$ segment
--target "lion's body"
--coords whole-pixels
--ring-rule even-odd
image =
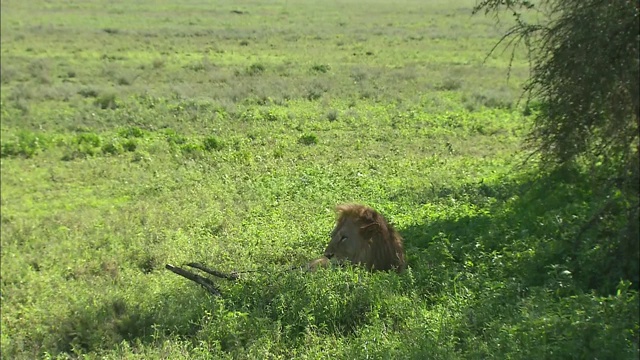
[[[337,224],[331,234],[331,240],[326,249],[323,257],[315,260],[309,264],[309,268],[313,270],[319,267],[326,267],[332,262],[342,263],[346,261],[364,266],[370,271],[383,270],[394,270],[401,273],[406,267],[402,237],[384,217],[373,209],[362,205],[352,204],[337,205],[336,211],[338,215]]]

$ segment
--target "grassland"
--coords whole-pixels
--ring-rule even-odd
[[[10,359],[57,358],[159,359],[202,358],[354,358],[481,359],[582,358],[621,359],[638,357],[638,295],[629,282],[599,284],[610,292],[595,291],[602,258],[591,256],[578,272],[571,264],[572,237],[593,211],[593,189],[585,173],[540,173],[521,163],[526,154],[519,151],[530,123],[522,103],[517,102],[528,67],[524,53],[516,51],[508,80],[510,53],[485,57],[509,23],[470,14],[474,1],[241,1],[32,1],[2,0],[1,11],[2,210],[1,243],[2,358]],[[334,269],[316,273],[280,272],[288,266],[305,263],[322,252],[334,219],[331,207],[342,202],[363,202],[383,212],[405,236],[410,270],[404,274],[368,274],[359,269]],[[163,269],[166,263],[180,264],[196,260],[222,271],[261,269],[234,283],[219,282],[224,296],[217,298]],[[580,178],[578,185],[565,185],[566,178]]]

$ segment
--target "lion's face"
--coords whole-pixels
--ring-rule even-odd
[[[340,219],[331,233],[331,239],[324,253],[324,256],[336,262],[342,262],[345,260],[349,260],[355,263],[358,263],[363,251],[366,249],[368,242],[361,234],[361,227],[357,222],[357,221],[349,217]]]

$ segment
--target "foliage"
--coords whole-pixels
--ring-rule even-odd
[[[112,93],[106,93],[102,94],[97,97],[96,98],[94,102],[96,106],[102,109],[113,109],[117,108],[117,96],[116,94],[111,92]]]
[[[217,137],[215,136],[209,136],[204,139],[203,142],[204,149],[208,151],[217,150],[221,150],[224,146],[223,142]]]
[[[585,224],[577,232],[573,246],[565,249],[567,257],[591,251],[591,256],[602,261],[598,269],[607,269],[608,278],[592,283],[593,288],[601,288],[602,281],[615,281],[619,277],[632,281],[634,288],[638,288],[638,263],[640,255],[638,247],[638,225],[640,169],[639,144],[640,106],[640,67],[639,6],[635,1],[567,1],[545,0],[540,2],[483,0],[474,9],[474,13],[483,10],[497,14],[504,9],[514,13],[515,24],[500,41],[509,39],[510,43],[523,41],[531,55],[532,72],[523,89],[535,100],[534,123],[528,140],[542,156],[542,166],[579,167],[584,166],[594,179],[592,196],[603,205],[584,220]],[[544,17],[536,23],[532,23],[528,13],[535,10]]]
[[[193,0],[180,2],[143,0],[106,6],[104,1],[65,3],[2,2],[2,115],[0,288],[2,307],[0,346],[5,359],[236,359],[344,358],[349,359],[638,358],[638,292],[629,276],[637,263],[618,261],[624,233],[638,227],[635,218],[615,215],[632,201],[623,193],[608,188],[598,193],[598,179],[584,164],[543,172],[521,168],[518,150],[532,122],[514,102],[527,73],[526,56],[514,55],[510,84],[502,80],[510,60],[493,54],[482,68],[483,53],[500,37],[491,20],[468,16],[475,0],[344,3],[299,1],[245,2],[221,1],[215,5]],[[383,213],[404,236],[409,267],[406,273],[368,273],[359,268],[345,267],[312,273],[285,270],[293,265],[302,265],[322,252],[334,220],[333,205],[351,201],[369,204]],[[212,297],[196,285],[165,270],[165,263],[180,265],[195,260],[221,271],[248,270],[238,282],[215,280],[224,296]]]
[[[47,141],[43,136],[27,130],[21,130],[16,135],[9,139],[5,138],[2,140],[1,157],[18,156],[22,156],[28,158],[32,157],[47,147]]]
[[[309,145],[314,145],[318,143],[318,137],[314,134],[305,134],[301,136],[298,141],[300,144]]]
[[[623,0],[607,2],[597,1],[565,1],[545,0],[535,5],[528,1],[507,1],[483,0],[475,7],[474,11],[499,12],[504,7],[515,14],[516,24],[503,39],[513,37],[517,42],[524,41],[532,55],[532,74],[524,89],[541,102],[531,138],[537,145],[542,154],[560,162],[567,162],[581,155],[595,156],[595,161],[616,162],[638,162],[638,125],[640,120],[639,47],[638,28],[640,24],[639,9],[635,2]],[[528,23],[523,11],[535,9],[544,16],[540,23]]]
[[[118,135],[127,138],[140,138],[144,137],[144,131],[138,127],[132,126],[133,127],[129,127],[121,129],[118,133]]]

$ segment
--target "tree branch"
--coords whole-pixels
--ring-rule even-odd
[[[188,263],[186,265],[200,270],[217,277],[226,279],[231,280],[233,281],[238,279],[239,277],[239,273],[235,272],[233,272],[230,274],[223,273],[215,270],[213,270],[199,263]]]
[[[170,264],[166,264],[165,268],[173,272],[174,273],[186,278],[199,284],[202,286],[214,296],[219,296],[222,294],[219,290],[211,280],[178,267],[176,267]]]

